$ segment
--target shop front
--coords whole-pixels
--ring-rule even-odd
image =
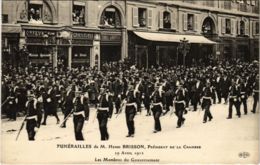
[[[58,47],[58,51],[57,60],[58,66],[68,67],[71,68],[83,66],[86,67],[90,67],[91,65],[91,60],[90,62],[91,55],[91,51],[93,47],[94,33],[84,32],[77,32],[64,30],[58,33],[58,44],[57,42]]]
[[[4,24],[6,25],[2,25],[2,48],[1,53],[2,63],[5,64],[10,64],[14,66],[20,65],[19,64],[20,57],[19,50],[19,40],[21,29],[21,27],[20,26],[8,25]]]
[[[49,66],[53,66],[56,61],[55,62],[56,44],[56,31],[42,30],[28,29],[24,29],[26,50],[24,50],[28,52],[28,57],[26,57],[33,66],[40,66],[44,65]]]
[[[238,60],[239,58],[239,60],[248,62],[251,61],[250,56],[249,38],[237,38],[236,40],[236,44],[237,48],[236,51],[236,56]]]
[[[130,58],[139,68],[148,68],[152,66],[158,67],[159,66],[163,66],[184,65],[191,65],[195,61],[199,62],[200,59],[206,61],[204,58],[208,58],[213,51],[213,47],[216,43],[200,35],[185,35],[165,33],[140,32],[139,32],[135,31],[133,32],[129,32],[129,46],[128,44],[129,50],[128,54]]]
[[[100,58],[101,65],[105,63],[115,62],[120,61],[121,57],[122,41],[122,37],[121,32],[105,32],[101,33],[100,47],[100,51],[101,59]]]

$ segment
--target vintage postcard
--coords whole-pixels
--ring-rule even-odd
[[[259,164],[259,0],[254,0],[1,0],[1,7],[1,147],[1,164],[179,164],[235,164]]]

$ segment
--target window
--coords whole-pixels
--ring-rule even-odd
[[[73,25],[80,25],[84,26],[85,24],[85,6],[83,5],[78,5],[74,3],[73,7],[73,11],[72,15]]]
[[[29,4],[28,13],[28,17],[29,23],[36,24],[43,24],[42,19],[42,4]]]
[[[255,25],[255,34],[259,34],[259,22],[256,22]]]
[[[240,21],[240,25],[239,23],[240,29],[240,35],[245,35],[245,25],[244,21]]]
[[[163,11],[163,28],[167,28],[165,29],[171,28],[171,16],[169,12],[165,11],[164,13]]]
[[[214,0],[208,0],[210,1],[205,1],[205,5],[210,7],[214,7]]]
[[[231,20],[230,19],[226,19],[225,23],[225,27],[227,28],[225,28],[226,34],[231,34]]]
[[[224,1],[224,9],[231,9],[231,0],[226,0],[228,1]]]
[[[144,8],[138,8],[138,16],[139,20],[138,18],[139,27],[146,27],[147,25],[147,10]]]
[[[107,26],[110,27],[114,27],[121,26],[121,21],[119,12],[116,8],[112,7],[107,7],[102,14],[101,19],[101,25]]]
[[[8,23],[8,15],[6,14],[2,14],[2,23]]]
[[[192,14],[188,14],[188,22],[187,29],[190,30],[194,30],[194,15]]]

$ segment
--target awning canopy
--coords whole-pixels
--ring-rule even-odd
[[[161,33],[143,32],[135,32],[137,31],[133,32],[138,36],[146,40],[152,41],[167,42],[179,42],[185,38],[189,43],[193,43],[210,44],[215,44],[217,43],[208,39],[203,36],[199,35],[187,35],[169,34]]]
[[[2,33],[20,33],[21,31],[21,26],[19,25],[14,25],[4,24],[6,25],[2,25],[2,30],[1,28]]]

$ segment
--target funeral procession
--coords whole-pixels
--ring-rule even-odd
[[[1,55],[1,106],[2,134],[3,138],[14,141],[53,141],[57,140],[84,141],[136,140],[157,140],[184,136],[192,138],[197,130],[200,137],[207,136],[213,131],[220,135],[236,137],[236,135],[229,135],[225,132],[240,130],[236,132],[249,138],[255,138],[256,127],[249,127],[258,121],[259,109],[259,0],[198,1],[184,0],[173,1],[163,0],[106,0],[102,1],[92,0],[73,0],[69,1],[47,0],[2,0]]]

